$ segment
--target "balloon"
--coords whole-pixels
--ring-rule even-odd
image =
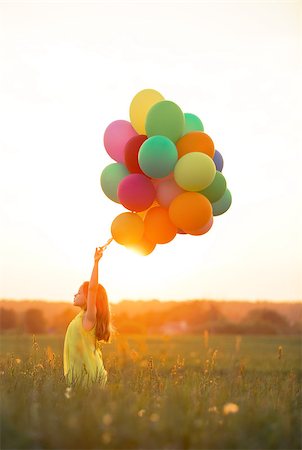
[[[130,106],[130,120],[133,127],[139,134],[146,134],[145,123],[147,114],[152,106],[160,101],[164,100],[164,97],[160,93],[155,90],[151,89],[144,89],[136,94],[133,99]]]
[[[212,159],[207,155],[203,153],[197,152],[192,152],[194,153],[189,153],[180,158],[177,163],[174,170],[174,177],[177,184],[182,188],[189,191],[200,191],[204,189],[210,185],[213,181],[215,177],[216,172],[216,168],[214,163]]]
[[[184,113],[185,123],[184,134],[186,134],[192,131],[204,131],[204,127],[201,121],[196,115],[189,113]]]
[[[211,217],[210,221],[205,225],[197,230],[193,231],[192,231],[188,234],[199,236],[204,234],[208,232],[211,228],[213,224],[213,217]]]
[[[154,178],[162,178],[168,176],[173,170],[178,158],[177,150],[174,143],[166,137],[162,136],[153,136],[145,141],[140,148],[138,155],[138,159],[140,167],[145,174]]]
[[[169,208],[169,217],[175,226],[186,232],[194,231],[206,225],[210,220],[212,216],[212,206],[208,199],[202,195],[196,192],[185,192],[176,197],[172,202]]]
[[[117,216],[113,221],[111,227],[111,231],[113,239],[120,244],[125,245],[130,245],[135,244],[141,240],[143,236],[144,230],[144,224],[142,219],[135,213],[126,212]]]
[[[214,157],[213,159],[216,166],[217,171],[223,172],[222,171],[224,163],[223,158],[220,152],[216,150],[215,151]]]
[[[201,131],[193,131],[183,136],[176,142],[176,146],[178,151],[178,157],[180,158],[188,153],[195,152],[201,152],[206,154],[213,159],[215,151],[214,144],[211,138],[205,133]]]
[[[129,171],[127,169],[123,164],[119,163],[113,163],[104,168],[101,174],[100,181],[102,189],[105,195],[110,199],[115,202],[120,203],[117,194],[117,189],[120,182],[125,176],[129,175]]]
[[[143,211],[151,206],[155,198],[156,192],[151,180],[144,175],[140,174],[130,174],[123,179],[120,183],[118,187],[118,197],[120,201],[123,206],[131,211]]]
[[[212,204],[213,210],[213,215],[216,216],[220,215],[224,213],[230,208],[232,201],[232,196],[229,190],[227,188],[223,196],[216,202]]]
[[[104,135],[104,145],[107,152],[111,158],[120,163],[124,163],[124,152],[126,143],[134,136],[138,135],[137,134],[130,122],[123,120],[116,120],[109,125],[106,129]]]
[[[164,100],[160,102],[155,104],[149,111],[147,115],[146,122],[146,132],[148,137],[159,135],[165,136],[174,142],[176,142],[183,134],[185,123],[184,115],[178,105],[170,101]]]
[[[159,206],[152,208],[148,211],[144,220],[145,231],[145,235],[148,240],[160,244],[164,244],[170,242],[176,236],[177,230],[176,226],[170,220],[168,211],[164,208]]]
[[[156,188],[156,197],[160,205],[166,208],[168,208],[173,199],[179,194],[184,192],[184,190],[176,183],[174,179],[167,179],[169,180],[164,180],[159,183]]]
[[[183,112],[177,104],[169,100],[165,100],[161,93],[153,89],[143,89],[133,97],[129,110],[130,121],[124,120],[115,120],[107,126],[103,138],[105,149],[114,162],[103,169],[100,178],[101,188],[106,196],[116,203],[121,203],[128,212],[121,214],[114,219],[111,226],[113,238],[121,244],[144,255],[150,254],[158,244],[165,244],[174,239],[177,234],[203,235],[209,231],[213,225],[213,217],[225,213],[231,205],[232,198],[222,171],[224,162],[221,154],[215,149],[213,141],[209,135],[205,133],[203,123],[197,115]]]
[[[138,135],[133,137],[127,142],[127,143],[125,147],[124,160],[125,158],[125,165],[129,171],[129,172],[134,173],[143,173],[139,165],[138,160],[138,153],[142,144],[146,141],[147,137],[148,136],[142,135]]]
[[[155,249],[156,245],[154,242],[150,242],[144,235],[141,240],[138,243],[128,246],[128,248],[135,251],[143,256],[145,256],[149,254]]]
[[[172,171],[168,176],[161,178],[152,178],[151,180],[155,188],[157,188],[158,185],[162,182],[168,180],[174,179],[174,176]]]
[[[212,183],[205,189],[199,192],[203,195],[206,196],[211,203],[213,203],[219,200],[223,195],[226,189],[226,181],[224,177],[221,173],[217,171],[215,175],[215,177]]]
[[[152,208],[156,206],[160,206],[158,202],[155,200],[149,208],[143,211],[140,211],[136,213],[144,220],[145,217],[148,211]]]

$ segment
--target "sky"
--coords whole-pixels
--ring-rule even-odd
[[[100,187],[100,173],[112,161],[103,146],[104,131],[113,120],[129,120],[129,106],[135,94],[144,88],[152,88],[179,105],[183,111],[198,115],[224,159],[223,173],[233,197],[232,207],[224,214],[215,218],[213,228],[203,236],[178,235],[171,243],[157,246],[153,253],[143,258],[113,241],[100,261],[99,280],[106,287],[111,303],[126,299],[184,300],[200,298],[234,300],[302,300],[301,135],[302,23],[301,3],[297,1],[152,1],[111,1],[0,2],[0,50],[1,242],[1,277],[0,298],[62,300],[71,301],[81,282],[90,278],[95,248],[108,240],[113,219],[126,209],[106,198]]]

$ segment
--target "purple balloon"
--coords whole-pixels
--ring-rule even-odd
[[[106,129],[104,135],[104,145],[107,152],[112,159],[120,163],[124,163],[125,147],[127,143],[132,137],[137,136],[137,133],[132,126],[131,123],[125,120],[116,120],[109,125]]]
[[[130,174],[121,181],[118,186],[118,197],[121,204],[126,208],[131,211],[139,212],[148,209],[152,204],[155,199],[156,191],[151,180],[143,174]]]
[[[216,168],[217,171],[222,172],[223,167],[224,163],[222,156],[219,151],[215,150],[213,161],[214,161]]]

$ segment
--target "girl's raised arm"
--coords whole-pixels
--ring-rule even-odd
[[[94,258],[94,264],[89,284],[88,289],[87,304],[87,308],[83,318],[83,322],[84,328],[88,330],[93,328],[95,324],[96,318],[96,301],[98,286],[98,264],[103,255],[103,247],[99,248],[96,248]]]

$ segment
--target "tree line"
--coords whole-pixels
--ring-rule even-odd
[[[214,334],[302,334],[302,323],[300,318],[292,324],[281,314],[267,307],[251,309],[239,322],[235,322],[226,317],[215,304],[206,305],[201,302],[182,302],[165,311],[150,311],[131,316],[126,312],[112,313],[112,322],[119,333],[152,334],[152,333],[173,334],[199,333],[206,330]],[[42,310],[38,308],[29,308],[25,312],[19,313],[12,309],[0,307],[0,332],[7,332],[41,334],[46,333],[65,333],[67,326],[78,312],[72,308],[68,307],[50,320],[46,318]]]

